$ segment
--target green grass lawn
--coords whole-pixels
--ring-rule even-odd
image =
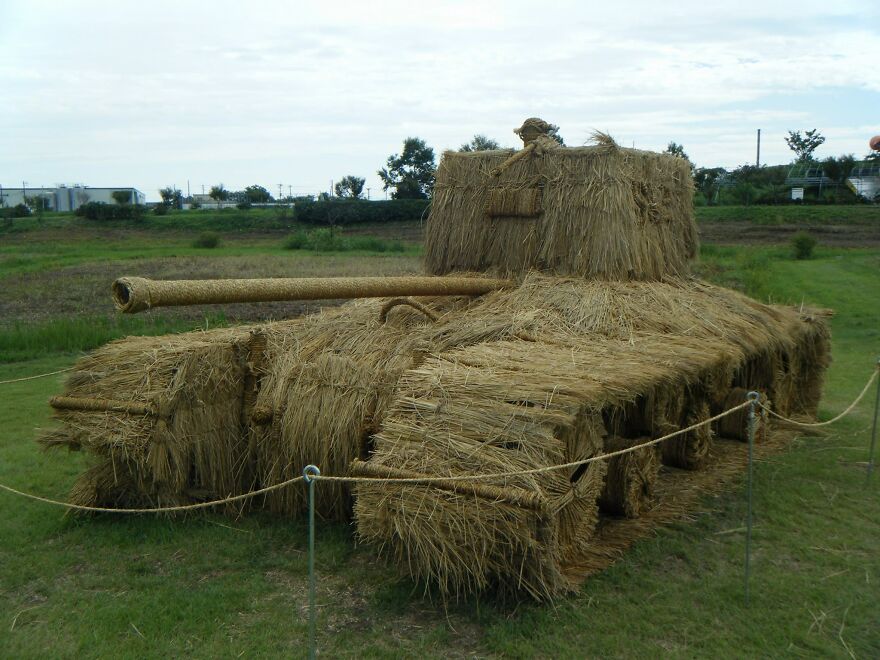
[[[736,221],[764,225],[794,224],[808,226],[838,224],[873,224],[880,223],[880,205],[861,204],[859,205],[776,205],[730,206],[695,207],[695,214],[698,222],[727,222]]]
[[[636,544],[617,565],[588,581],[578,594],[550,606],[530,603],[497,604],[490,596],[445,606],[422,596],[422,589],[376,559],[373,548],[355,545],[349,525],[318,522],[319,647],[326,657],[477,656],[550,657],[707,657],[877,657],[880,653],[880,551],[880,474],[866,487],[865,474],[872,404],[868,401],[823,437],[801,437],[787,451],[760,462],[755,469],[755,522],[751,608],[743,607],[742,577],[745,505],[743,487],[706,499],[700,512]],[[213,513],[176,519],[111,516],[82,519],[66,516],[58,509],[0,493],[0,657],[230,657],[305,656],[307,647],[307,582],[306,527],[302,522],[261,515],[234,520]],[[880,350],[880,250],[819,249],[816,259],[795,262],[784,248],[707,247],[699,265],[700,276],[748,291],[760,300],[833,308],[834,358],[820,415],[826,419],[844,408],[865,384]],[[0,386],[0,482],[62,500],[85,460],[77,453],[40,453],[32,439],[49,421],[48,397],[59,392],[63,376]],[[58,351],[35,360],[0,364],[0,380],[69,367],[76,356]]]

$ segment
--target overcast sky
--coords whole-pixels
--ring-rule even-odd
[[[482,133],[509,147],[518,145],[512,129],[528,116],[539,116],[560,126],[567,145],[584,144],[594,128],[608,132],[622,145],[661,151],[671,139],[682,144],[696,165],[733,167],[755,160],[755,129],[762,128],[762,162],[777,164],[792,159],[783,139],[788,130],[818,128],[828,139],[816,155],[867,154],[869,137],[880,132],[880,4],[874,0],[806,2],[516,2],[394,3],[334,2],[46,2],[1,0],[0,9],[0,183],[5,186],[71,184],[137,187],[156,201],[158,188],[171,185],[197,192],[219,182],[234,190],[256,182],[276,192],[317,193],[347,173],[366,177],[373,199],[385,196],[375,172],[408,135],[422,137],[439,154]]]

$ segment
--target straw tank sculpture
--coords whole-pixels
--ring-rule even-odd
[[[757,389],[780,414],[814,416],[829,355],[829,333],[821,313],[767,304],[693,278],[688,267],[698,253],[689,165],[681,158],[621,147],[600,133],[591,147],[561,147],[551,124],[532,118],[518,130],[524,149],[444,154],[437,175],[425,246],[426,277],[153,282],[137,278],[118,279],[112,290],[120,310],[134,311],[167,305],[263,300],[352,298],[349,302],[302,318],[245,327],[116,341],[81,359],[63,394],[51,401],[60,424],[42,442],[88,451],[95,460],[72,489],[70,501],[88,505],[116,506],[185,504],[244,493],[295,477],[306,464],[317,464],[324,474],[372,477],[373,481],[320,483],[317,507],[322,517],[354,521],[357,535],[425,584],[453,597],[490,589],[551,599],[576,587],[583,575],[605,565],[681,503],[683,489],[711,481],[742,458],[745,418],[741,413],[629,454],[536,474],[521,471],[579,461],[642,443],[703,420],[743,401],[746,390]],[[305,490],[296,485],[229,506],[236,515],[258,507],[295,517],[305,511]],[[469,480],[428,483],[398,482],[395,478],[465,477]]]

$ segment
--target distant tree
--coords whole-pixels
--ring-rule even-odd
[[[465,143],[459,148],[459,152],[474,152],[492,150],[496,150],[501,148],[498,142],[481,134],[476,134],[469,143]]]
[[[160,197],[162,198],[162,202],[166,207],[179,209],[182,208],[183,200],[181,192],[173,187],[167,187],[159,190]]]
[[[36,213],[38,219],[42,222],[44,210],[45,211],[49,209],[49,200],[45,197],[41,195],[35,196],[26,196],[24,199],[25,204],[32,212]]]
[[[686,160],[690,161],[690,160],[684,149],[683,145],[681,145],[673,141],[670,141],[667,146],[663,153],[683,158]]]
[[[273,197],[266,188],[256,184],[248,186],[244,190],[246,201],[252,204],[267,203],[273,201]]]
[[[335,193],[338,197],[356,199],[360,199],[363,195],[363,191],[365,183],[365,178],[361,178],[353,175],[347,175],[334,185]]]
[[[670,141],[663,153],[681,158],[688,162],[691,169],[692,174],[695,174],[695,166],[685,151],[683,146],[673,141]]]
[[[229,191],[225,189],[222,183],[218,185],[212,186],[209,192],[209,196],[217,203],[218,208],[220,208],[220,203],[228,199],[229,197]]]
[[[331,195],[327,192],[319,192],[316,198],[317,201],[328,201],[332,199]]]
[[[111,196],[118,205],[124,205],[130,203],[132,195],[130,191],[118,190],[112,192]]]
[[[846,154],[839,157],[829,157],[821,161],[822,169],[829,178],[836,183],[844,183],[854,166],[856,161],[853,154]]]
[[[389,156],[385,168],[380,169],[377,173],[384,183],[383,190],[393,189],[392,198],[397,199],[420,198],[428,198],[432,194],[436,169],[433,149],[427,146],[423,140],[415,137],[408,137],[404,142],[402,153]]]
[[[814,152],[819,146],[825,142],[825,137],[820,134],[816,128],[805,132],[802,136],[801,131],[789,131],[789,135],[785,139],[788,146],[795,153],[797,162],[808,162],[813,160],[812,156]]]
[[[713,199],[717,195],[721,178],[728,173],[724,168],[716,167],[718,168],[698,168],[694,170],[694,181],[695,187],[705,198],[707,203],[711,203]]]

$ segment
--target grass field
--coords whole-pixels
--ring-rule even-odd
[[[228,236],[258,234],[286,234],[301,228],[290,210],[258,208],[244,210],[230,209],[204,209],[185,211],[175,211],[163,216],[148,213],[139,221],[92,221],[77,217],[70,213],[48,213],[41,219],[34,216],[0,222],[0,236],[12,237],[35,232],[40,233],[63,230],[66,236],[99,232],[103,235],[108,231],[179,233],[196,233],[207,230],[216,231]],[[757,225],[781,225],[796,224],[802,226],[847,225],[870,225],[880,222],[880,205],[861,204],[857,205],[795,205],[701,206],[694,208],[698,223],[744,222]],[[345,228],[350,234],[379,233],[383,236],[407,240],[418,238],[419,218],[413,218],[412,222],[396,222],[377,225],[352,225]]]
[[[868,487],[864,477],[870,426],[869,401],[822,437],[801,437],[786,451],[756,465],[752,605],[746,610],[742,601],[744,494],[741,487],[705,500],[699,513],[637,544],[620,563],[586,583],[579,593],[551,607],[522,602],[499,605],[490,597],[442,606],[376,558],[373,548],[356,546],[349,525],[321,522],[318,529],[319,647],[326,657],[470,656],[625,657],[668,655],[683,657],[877,657],[880,653],[880,552],[880,473]],[[0,657],[259,657],[307,654],[306,528],[302,522],[260,515],[235,520],[212,514],[176,519],[107,516],[87,519],[65,517],[61,510],[0,493]],[[80,240],[54,241],[18,236],[16,247],[0,243],[0,380],[65,368],[75,362],[76,352],[128,331],[159,332],[205,324],[201,309],[180,314],[158,309],[138,326],[114,325],[105,285],[122,272],[155,276],[246,276],[250,274],[394,274],[418,270],[418,253],[322,255],[282,250],[279,240],[250,238],[204,253],[188,247],[186,238],[135,233],[95,242],[85,231]],[[833,307],[834,359],[821,412],[826,419],[848,404],[866,381],[880,352],[880,249],[820,249],[812,261],[793,261],[782,247],[705,246],[698,270],[702,277],[747,291],[761,300]],[[85,461],[78,453],[43,454],[32,441],[39,429],[49,423],[48,397],[60,391],[62,376],[0,386],[0,482],[62,500]],[[211,318],[209,324],[297,313],[302,309],[244,306]]]

